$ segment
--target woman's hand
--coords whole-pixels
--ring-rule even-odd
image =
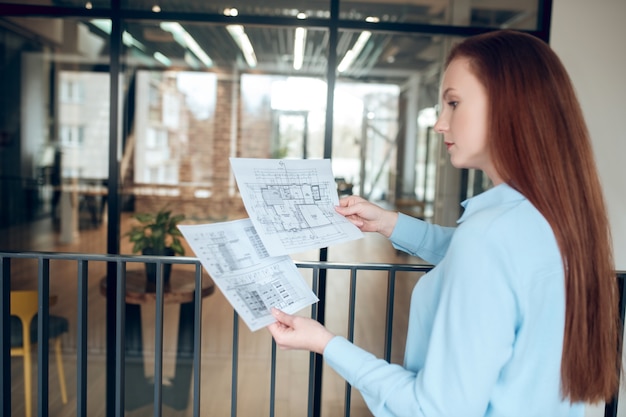
[[[344,216],[351,222],[364,232],[378,232],[388,238],[390,237],[397,222],[398,216],[397,212],[384,209],[358,196],[349,196],[340,199],[336,211]]]
[[[271,312],[277,321],[268,326],[268,329],[272,335],[277,345],[282,349],[293,349],[308,350],[317,353],[322,354],[327,344],[335,335],[327,330],[322,324],[312,319],[288,314],[273,307]]]

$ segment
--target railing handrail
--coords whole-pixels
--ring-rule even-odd
[[[197,257],[183,256],[147,255],[119,254],[102,254],[71,252],[24,251],[8,251],[4,250],[0,252],[0,258],[6,257],[15,258],[33,258],[31,259],[43,258],[53,260],[82,260],[104,262],[130,262],[137,263],[154,262],[159,261],[163,263],[178,264],[197,264],[201,262]],[[433,265],[426,263],[396,264],[397,263],[365,262],[353,263],[329,261],[303,260],[294,260],[295,264],[302,267],[321,269],[328,267],[334,269],[360,269],[370,270],[425,271],[432,269]]]

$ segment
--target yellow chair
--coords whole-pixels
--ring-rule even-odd
[[[31,379],[32,367],[31,355],[35,349],[33,345],[37,343],[37,327],[38,297],[37,291],[11,291],[10,295],[11,333],[11,356],[24,356],[25,417],[31,417],[32,409],[32,383]],[[56,353],[56,358],[62,402],[67,404],[67,392],[61,354],[61,335],[69,331],[69,324],[66,318],[50,315],[49,320],[49,340],[53,341]]]

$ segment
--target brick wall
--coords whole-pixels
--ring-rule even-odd
[[[221,74],[217,79],[215,113],[205,120],[197,120],[190,115],[188,124],[187,143],[181,156],[179,179],[184,186],[178,187],[179,195],[175,196],[157,195],[136,195],[134,212],[146,212],[155,211],[167,205],[176,212],[185,213],[189,222],[220,221],[247,217],[241,198],[233,187],[234,183],[229,161],[229,156],[263,158],[269,158],[272,129],[272,115],[269,90],[260,93],[256,89],[254,100],[246,100],[242,98],[239,80]],[[236,138],[232,141],[233,121],[234,113],[238,119],[234,122]],[[208,197],[196,197],[197,191],[210,193]],[[231,149],[234,143],[237,149]]]

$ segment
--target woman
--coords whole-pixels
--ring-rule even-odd
[[[273,310],[277,322],[268,327],[280,348],[306,349],[322,354],[329,365],[359,391],[375,416],[536,416],[541,417],[584,416],[584,403],[608,400],[617,392],[620,361],[617,303],[618,299],[607,217],[586,126],[571,83],[561,61],[545,43],[525,33],[499,31],[470,38],[455,46],[447,59],[441,90],[442,107],[434,129],[442,135],[454,167],[481,169],[490,179],[494,187],[462,203],[465,209],[456,228],[439,227],[377,206],[355,196],[342,199],[337,210],[363,231],[382,233],[396,247],[437,265],[417,282],[412,296],[404,366],[389,364],[360,349],[313,320]]]

